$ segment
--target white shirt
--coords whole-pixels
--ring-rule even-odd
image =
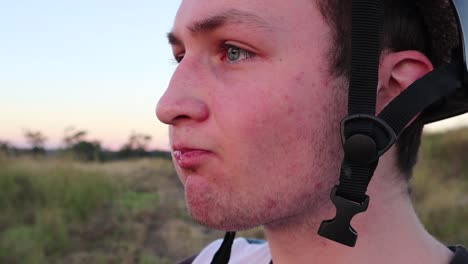
[[[268,245],[266,241],[258,240],[248,240],[244,238],[238,238],[234,240],[232,248],[229,264],[252,264],[250,263],[259,264],[269,264],[271,260],[271,256],[270,251]],[[203,249],[192,263],[193,264],[210,264],[212,259],[214,255],[220,247],[222,243],[222,238],[213,242]]]

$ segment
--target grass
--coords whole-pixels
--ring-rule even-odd
[[[163,159],[143,159],[104,163],[82,163],[69,160],[20,158],[14,159],[0,155],[0,263],[75,263],[117,263],[168,264],[197,252],[214,239],[222,237],[222,233],[205,228],[194,223],[187,214],[181,186],[170,161]],[[446,244],[468,243],[468,164],[464,160],[468,153],[468,130],[461,130],[444,135],[426,135],[421,149],[420,160],[412,182],[415,207],[422,220],[431,233]],[[262,238],[262,229],[255,229],[239,234],[243,236]]]
[[[429,231],[444,242],[448,244],[460,243],[466,245],[468,245],[468,206],[468,163],[465,161],[468,154],[468,129],[461,129],[443,134],[425,135],[421,149],[420,159],[415,172],[412,183],[414,188],[413,196],[416,210],[421,219]]]
[[[117,205],[118,210],[118,214],[120,217],[137,216],[141,214],[146,211],[152,210],[153,208],[158,206],[158,194],[156,193],[139,192],[133,191],[127,191],[118,198],[115,202]]]
[[[85,171],[75,168],[69,164],[63,164],[41,160],[34,160],[24,159],[19,161],[2,161],[0,175],[0,211],[0,263],[48,263],[46,259],[55,257],[66,250],[71,243],[70,230],[72,226],[85,222],[97,209],[116,196],[119,191],[118,181],[114,181],[109,177],[105,177],[102,173],[95,171]]]

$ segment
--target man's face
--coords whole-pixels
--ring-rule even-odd
[[[339,121],[345,114],[346,92],[329,73],[330,28],[324,21],[314,1],[310,0],[285,1],[281,0],[184,0],[178,12],[170,39],[175,57],[180,61],[167,90],[157,106],[157,116],[161,121],[170,125],[170,140],[173,150],[173,158],[177,172],[184,186],[188,207],[194,219],[212,227],[227,230],[236,230],[280,221],[316,210],[327,197],[338,176],[341,159],[339,132]]]

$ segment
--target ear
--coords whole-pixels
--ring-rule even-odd
[[[429,59],[423,54],[417,51],[409,50],[396,52],[387,52],[382,55],[379,70],[379,84],[378,86],[376,108],[377,113],[383,110],[388,103],[389,103],[414,82],[429,72],[433,70],[433,66]]]

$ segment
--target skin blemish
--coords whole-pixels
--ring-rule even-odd
[[[330,85],[331,79],[327,78],[326,78],[323,83],[323,87],[328,87]]]
[[[297,83],[301,83],[302,82],[304,78],[304,74],[306,73],[303,72],[299,73],[296,77],[295,75],[295,80]]]
[[[271,210],[277,207],[277,202],[271,199],[270,198],[267,202],[267,209]]]
[[[316,183],[315,186],[315,190],[321,190],[322,188],[322,184],[319,182],[320,183]]]

